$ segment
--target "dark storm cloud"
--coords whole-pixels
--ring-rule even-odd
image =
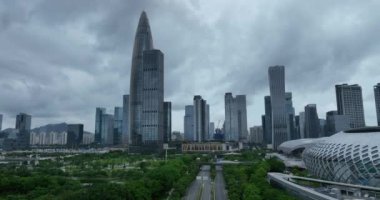
[[[380,31],[379,1],[324,1],[312,2],[287,0],[283,1],[184,1],[112,0],[108,1],[94,0],[65,0],[7,1],[0,1],[0,85],[1,89],[0,112],[10,119],[20,112],[27,112],[35,116],[33,126],[54,122],[83,122],[87,130],[94,130],[94,108],[99,106],[106,107],[111,114],[114,106],[121,106],[123,94],[129,93],[130,62],[134,36],[139,16],[142,10],[146,10],[150,21],[155,48],[160,49],[165,55],[165,98],[173,102],[173,130],[182,129],[183,111],[184,105],[192,103],[193,94],[201,94],[211,106],[211,121],[223,120],[224,107],[223,97],[225,92],[232,92],[236,94],[247,94],[249,125],[258,124],[263,110],[263,96],[269,93],[268,86],[267,67],[271,65],[285,65],[287,89],[292,91],[297,112],[302,110],[306,103],[317,103],[321,118],[326,110],[335,109],[334,84],[343,82],[358,83],[363,86],[367,122],[374,122],[372,91],[372,85],[380,81],[379,59],[380,41],[377,36]],[[6,126],[13,126],[14,120],[5,120]]]

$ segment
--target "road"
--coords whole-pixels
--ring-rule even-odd
[[[215,184],[215,199],[218,200],[227,200],[227,193],[225,189],[225,182],[223,177],[223,173],[222,170],[223,170],[222,166],[218,165],[214,166],[216,167]]]
[[[201,194],[200,199],[205,200],[211,200],[211,187],[210,170],[210,166],[208,165],[203,165],[201,168],[200,172],[198,173],[197,177],[192,183],[188,189],[187,193],[184,199],[187,200],[198,200],[199,194]]]
[[[223,169],[221,165],[216,165],[215,168],[216,169],[215,184],[212,184],[212,180],[210,178],[210,166],[208,165],[203,165],[200,170],[200,171],[197,176],[197,177],[192,183],[189,188],[188,187],[187,193],[184,199],[187,200],[210,200],[214,199],[219,200],[226,200],[228,199],[226,190],[225,189],[225,182],[223,176]],[[212,189],[214,189],[214,193],[215,197],[213,196],[212,195]]]

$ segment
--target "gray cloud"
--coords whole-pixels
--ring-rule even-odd
[[[375,117],[372,86],[380,80],[379,56],[380,42],[377,35],[380,31],[380,21],[379,2],[374,0],[364,2],[352,1],[327,1],[310,2],[290,0],[269,2],[263,0],[253,1],[246,0],[234,1],[134,1],[112,0],[107,2],[99,0],[63,1],[53,0],[16,1],[0,1],[0,86],[1,90],[0,105],[0,113],[5,114],[5,127],[14,125],[14,116],[19,112],[27,112],[33,115],[33,126],[62,121],[84,123],[86,130],[93,131],[95,107],[106,107],[111,113],[114,106],[122,105],[122,95],[129,92],[129,82],[132,45],[139,15],[145,9],[150,20],[155,47],[162,50],[165,55],[165,93],[166,99],[173,102],[173,130],[182,130],[183,123],[184,105],[192,103],[193,94],[201,94],[211,105],[211,121],[223,120],[224,110],[223,93],[247,94],[249,125],[260,124],[260,116],[263,112],[263,96],[269,93],[267,75],[267,67],[271,65],[285,65],[287,90],[293,92],[294,103],[297,111],[301,111],[307,103],[317,103],[320,117],[324,116],[324,112],[335,108],[334,84],[345,82],[362,84],[367,124],[375,124]]]

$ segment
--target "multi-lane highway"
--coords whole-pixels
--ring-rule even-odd
[[[226,192],[225,189],[225,185],[222,172],[222,167],[220,166],[216,166],[216,171],[215,184],[213,184],[211,179],[210,176],[210,167],[209,165],[205,165],[201,167],[200,171],[195,179],[190,186],[187,191],[187,193],[184,199],[187,200],[208,200],[217,199],[226,200],[227,198]],[[212,194],[212,190],[214,191]]]
[[[215,184],[214,183],[215,191],[215,199],[218,200],[227,200],[227,193],[225,189],[225,182],[223,177],[223,173],[222,171],[223,169],[221,165],[216,165],[216,169]]]

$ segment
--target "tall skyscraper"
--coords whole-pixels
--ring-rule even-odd
[[[0,132],[2,129],[2,127],[3,115],[0,114]]]
[[[16,143],[19,149],[25,149],[29,148],[30,141],[30,137],[31,123],[32,116],[24,113],[21,113],[16,116],[16,126],[15,126],[18,131]]]
[[[300,130],[300,116],[298,115],[296,115],[294,119],[295,119],[295,132],[299,140],[300,137],[301,139]]]
[[[272,114],[271,119],[272,117],[272,137],[273,149],[276,150],[279,145],[284,142],[288,140],[287,121],[287,114],[285,104],[285,70],[284,66],[271,66],[268,70],[269,78],[270,94]]]
[[[206,128],[207,132],[205,135],[205,140],[210,140],[213,138],[210,138],[209,131],[210,115],[210,108],[209,104],[206,104],[205,117],[205,127],[206,125],[205,130]]]
[[[232,141],[236,142],[241,141],[246,141],[247,139],[247,131],[248,133],[247,125],[247,121],[246,100],[246,96],[244,95],[236,95],[236,97],[233,97],[232,93],[226,93],[225,96],[225,140],[228,141]]]
[[[102,118],[101,121],[101,144],[106,145],[113,145],[114,141],[113,139],[114,135],[114,115],[104,114],[100,117]]]
[[[16,126],[15,128],[21,131],[26,130],[26,131],[30,131],[31,129],[31,115],[25,114],[26,113],[21,113],[16,116]]]
[[[263,142],[263,130],[262,126],[255,126],[250,128],[250,134],[249,138],[251,138],[248,140],[252,143],[257,144],[262,144]]]
[[[184,137],[185,141],[194,141],[194,135],[193,137],[194,131],[194,106],[192,105],[186,105],[185,108],[184,125]]]
[[[145,12],[142,12],[137,29],[135,37],[132,59],[130,91],[130,97],[129,134],[131,134],[131,141],[130,150],[145,151],[155,151],[162,150],[164,122],[163,110],[164,104],[164,54],[159,50],[153,49],[153,41],[148,19]]]
[[[194,112],[193,122],[194,126],[193,141],[202,142],[204,142],[206,139],[207,134],[208,136],[208,129],[206,125],[206,100],[202,99],[203,98],[199,95],[195,95],[193,101],[193,107],[194,109],[193,114]]]
[[[214,138],[213,137],[215,133],[215,126],[214,122],[210,122],[209,125],[209,140],[213,140]]]
[[[122,136],[122,144],[125,146],[129,144],[130,140],[128,132],[129,130],[129,95],[123,95],[123,113]]]
[[[171,123],[171,115],[172,109],[171,102],[164,102],[164,129],[163,134],[164,132],[163,139],[164,143],[167,143],[171,141],[172,130]]]
[[[309,105],[305,106],[305,138],[317,138],[319,137],[320,129],[320,123],[317,112],[316,104],[307,104]]]
[[[103,142],[101,141],[102,135],[101,130],[102,132],[102,115],[106,113],[106,109],[104,108],[98,108],[100,107],[96,108],[95,125],[95,139],[94,137],[95,143],[101,144],[99,143]]]
[[[375,102],[376,107],[377,121],[378,126],[380,126],[380,83],[378,83],[378,84],[374,86],[374,90]]]
[[[66,141],[67,147],[72,148],[78,147],[82,142],[83,140],[83,124],[68,124],[67,127],[67,143]]]
[[[295,131],[295,124],[294,120],[295,114],[295,110],[293,106],[292,97],[292,93],[290,92],[286,92],[285,95],[285,106],[287,114],[287,130],[288,138],[292,140],[296,139],[300,139]]]
[[[114,110],[114,128],[113,143],[114,145],[118,145],[122,144],[122,135],[123,117],[123,108],[121,107],[115,107]]]
[[[336,92],[336,96],[338,112],[339,115],[348,115],[350,118],[350,128],[354,128],[365,127],[364,108],[363,106],[362,91],[361,87],[357,84],[353,85],[341,84],[343,85],[337,85],[335,86]]]
[[[270,96],[266,96],[264,97],[265,109],[265,128],[263,125],[264,131],[264,140],[266,144],[272,144],[272,123],[271,114],[272,116],[271,101]]]
[[[319,131],[320,129],[319,133],[319,137],[325,137],[326,135],[326,120],[324,119],[319,119],[319,124],[320,126]]]
[[[305,112],[300,112],[299,115],[299,132],[300,138],[305,138]]]
[[[151,147],[155,149],[162,149],[164,129],[164,79],[163,75],[164,65],[163,60],[164,58],[162,52],[158,50],[146,50],[143,54],[143,92],[142,129],[142,146]]]
[[[326,119],[325,132],[325,136],[330,136],[340,131],[342,131],[350,129],[350,117],[347,115],[339,115],[337,111],[330,111],[326,113]]]

